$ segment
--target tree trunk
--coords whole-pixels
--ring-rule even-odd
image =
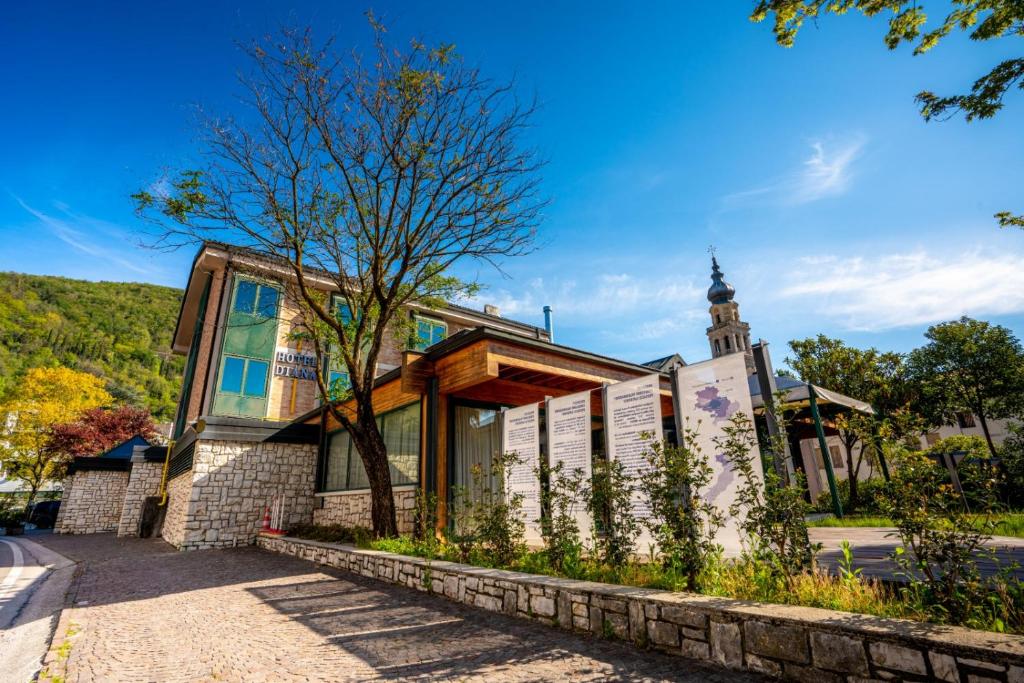
[[[372,530],[376,538],[398,536],[396,516],[391,479],[386,447],[368,401],[357,401],[357,422],[352,425],[351,436],[365,468],[370,486]]]
[[[990,433],[986,418],[983,412],[979,410],[978,415],[981,425],[990,453],[994,458],[997,454],[996,449]]]

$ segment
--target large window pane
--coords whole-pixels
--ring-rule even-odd
[[[377,419],[387,448],[393,486],[418,483],[420,451],[420,403],[415,403],[406,407],[386,414]],[[365,489],[369,487],[369,482],[360,456],[347,431],[342,430],[332,434],[329,439],[324,485],[325,491]]]
[[[266,393],[266,386],[267,374],[269,366],[267,362],[253,360],[249,360],[247,374],[246,372],[244,394],[251,396],[264,396]]]
[[[259,289],[258,300],[258,305],[256,310],[256,314],[261,317],[268,318],[274,318],[277,314],[278,292],[276,288],[268,285],[261,285]]]
[[[240,393],[242,389],[242,382],[245,365],[244,359],[234,357],[226,356],[224,360],[220,390],[225,392]]]
[[[352,448],[351,439],[347,431],[342,430],[334,433],[329,437],[328,452],[324,484],[324,490],[329,491],[342,490],[347,487],[347,472],[349,459]]]
[[[237,286],[234,301],[233,310],[242,313],[250,314],[254,312],[258,286],[256,283],[248,280],[240,280]]]
[[[489,488],[492,492],[498,490],[498,483],[491,475],[492,464],[500,449],[500,422],[497,409],[457,406],[454,410],[454,467],[453,478],[455,486],[465,488],[474,500],[479,500],[484,488]]]

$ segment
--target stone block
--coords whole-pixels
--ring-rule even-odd
[[[502,611],[503,605],[502,600],[494,596],[488,595],[484,593],[477,593],[474,604],[478,607],[495,612]]]
[[[783,666],[783,676],[786,680],[793,681],[800,683],[842,683],[844,679],[839,675],[812,667],[800,665],[790,662],[786,662]]]
[[[810,662],[806,633],[804,629],[796,626],[780,625],[757,621],[747,621],[744,626],[744,632],[746,639],[746,650],[754,654],[804,664]]]
[[[947,654],[935,652],[929,652],[928,655],[934,677],[939,680],[948,683],[959,683],[960,677],[955,657]]]
[[[710,627],[710,644],[714,659],[723,665],[730,668],[738,668],[742,666],[743,658],[742,636],[739,624],[712,621]]]
[[[783,668],[781,663],[749,653],[745,655],[746,667],[752,671],[774,677],[781,677]]]
[[[688,608],[676,605],[662,605],[660,610],[662,620],[693,628],[705,628],[707,621],[706,615]]]
[[[684,638],[681,642],[680,653],[685,657],[702,660],[709,660],[711,657],[709,644],[707,642],[692,640]]]
[[[870,671],[864,646],[862,640],[842,635],[819,632],[811,632],[810,637],[813,663],[817,667],[847,674],[868,675]]]
[[[677,625],[668,622],[660,621],[647,621],[647,633],[650,642],[659,646],[673,648],[679,646],[679,630]]]
[[[872,662],[876,665],[885,668],[907,673],[923,675],[927,673],[927,669],[923,653],[916,649],[885,642],[873,642],[868,645]]]
[[[535,615],[543,617],[555,617],[556,609],[555,601],[548,597],[540,595],[533,595],[530,601],[531,610]]]

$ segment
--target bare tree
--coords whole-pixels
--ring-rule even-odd
[[[372,493],[372,522],[375,535],[395,535],[397,527],[386,448],[373,413],[372,396],[378,355],[390,334],[408,340],[409,321],[399,313],[412,302],[432,307],[476,291],[476,284],[450,275],[451,266],[468,259],[497,266],[501,258],[524,253],[532,247],[543,199],[539,193],[541,160],[521,142],[535,107],[518,103],[511,83],[497,84],[463,63],[449,44],[431,48],[416,40],[403,50],[388,45],[385,28],[370,15],[375,47],[371,60],[337,54],[331,41],[317,45],[308,31],[285,30],[282,40],[257,42],[248,51],[255,69],[245,80],[247,118],[204,121],[206,164],[202,169],[182,171],[159,192],[143,191],[133,195],[141,212],[160,223],[158,244],[171,247],[204,239],[217,239],[249,247],[288,266],[292,294],[303,312],[303,334],[325,362],[319,363],[318,385],[331,413],[350,434],[365,467]],[[348,372],[348,383],[329,382],[332,365]],[[324,277],[336,292],[325,293]]]

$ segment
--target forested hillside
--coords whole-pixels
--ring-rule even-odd
[[[169,347],[182,292],[177,289],[147,284],[81,281],[58,277],[0,273],[0,396],[29,368],[59,364],[103,377],[108,391],[121,402],[150,408],[158,420],[172,420],[184,363],[183,357],[170,354]]]

